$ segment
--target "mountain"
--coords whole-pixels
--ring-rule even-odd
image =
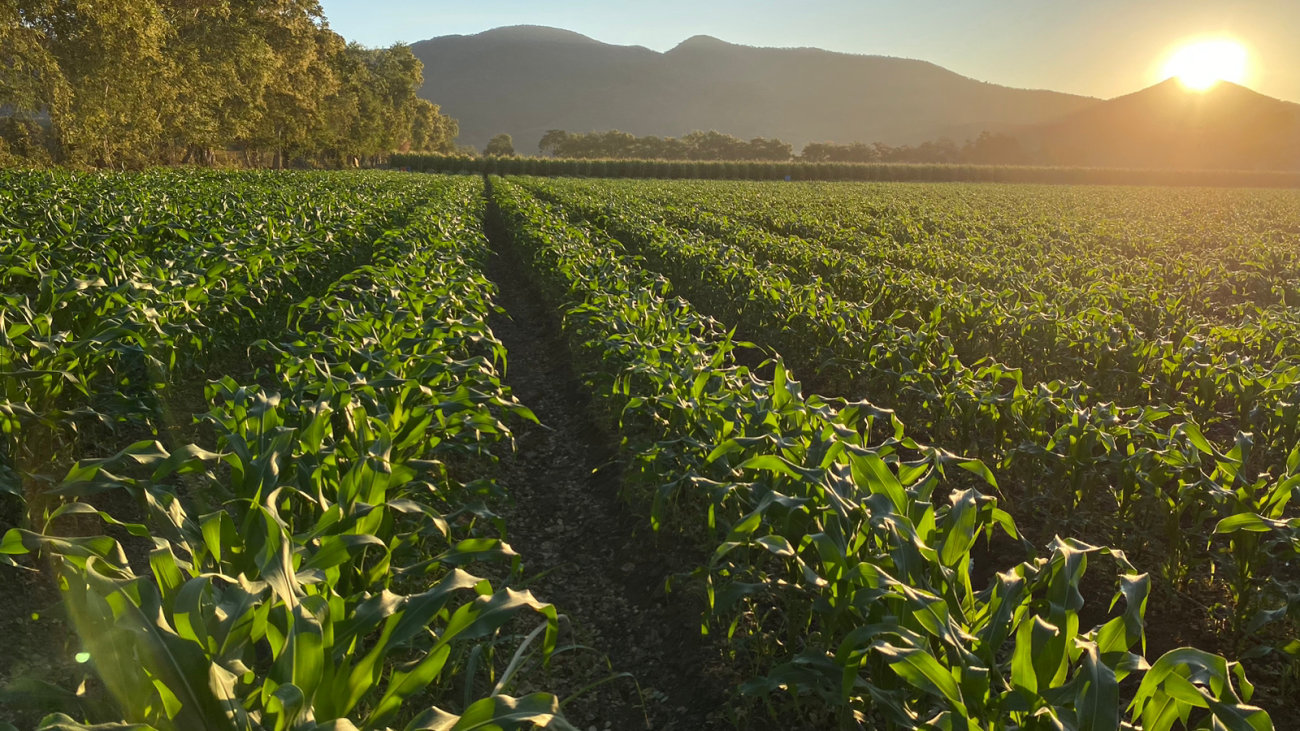
[[[1207,92],[1190,92],[1171,78],[1152,87],[1095,105],[1057,121],[1038,126],[1021,134],[1022,144],[1038,159],[1049,164],[1112,167],[1197,169],[1300,169],[1300,105],[1275,99],[1229,82],[1221,82]]]
[[[468,36],[446,36],[412,44],[412,51],[425,65],[425,83],[420,92],[460,122],[461,141],[481,148],[495,133],[511,133],[517,150],[531,153],[549,128],[580,132],[616,129],[638,135],[679,136],[694,130],[715,130],[745,138],[776,137],[800,147],[810,141],[913,144],[948,136],[959,143],[983,130],[1014,131],[1080,113],[1099,103],[1096,99],[1047,91],[1013,89],[971,79],[925,61],[846,54],[808,48],[784,49],[739,46],[706,36],[694,36],[664,54],[643,47],[609,45],[567,30],[519,25]]]

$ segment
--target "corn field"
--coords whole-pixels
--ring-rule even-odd
[[[1290,191],[943,184],[788,183],[449,177],[392,173],[150,173],[131,175],[5,172],[0,190],[0,572],[31,574],[57,586],[82,687],[15,687],[46,699],[41,729],[569,729],[563,695],[543,687],[567,611],[526,588],[531,557],[513,550],[497,472],[536,417],[505,385],[511,353],[489,326],[499,292],[486,273],[494,249],[519,258],[547,307],[558,315],[571,359],[619,451],[624,498],[652,530],[703,549],[672,583],[703,598],[700,627],[745,675],[732,695],[776,728],[804,724],[852,729],[1268,729],[1294,722],[1300,672],[1300,384],[1300,195]]]

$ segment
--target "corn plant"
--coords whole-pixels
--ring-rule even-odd
[[[530,644],[546,658],[555,648],[559,614],[529,593],[497,588],[463,568],[482,561],[517,561],[486,501],[496,495],[489,478],[494,446],[510,440],[506,418],[533,418],[499,382],[506,352],[487,329],[491,287],[477,270],[487,246],[473,213],[479,202],[472,184],[450,181],[422,187],[431,197],[409,213],[401,227],[380,234],[366,246],[369,260],[283,310],[284,331],[254,343],[269,365],[246,384],[226,375],[207,384],[208,412],[199,417],[216,442],[171,450],[154,440],[134,443],[112,457],[80,460],[46,495],[56,502],[39,531],[11,529],[0,546],[4,559],[38,552],[52,557],[68,612],[90,662],[126,722],[157,729],[458,729],[544,725],[565,729],[556,698],[543,692],[515,699],[507,691]],[[127,559],[137,548],[105,535],[71,539],[60,535],[68,520],[78,518],[99,521],[149,544],[147,567]],[[139,504],[146,521],[128,524],[90,506],[96,495],[123,490]],[[501,633],[506,624],[525,622],[534,615],[539,628],[523,639]],[[42,728],[87,728],[69,717],[51,716]],[[497,648],[514,649],[514,659],[498,675]]]
[[[526,185],[577,222],[591,220],[669,278],[674,288],[698,306],[793,360],[800,373],[815,373],[822,392],[854,398],[870,395],[897,411],[917,435],[933,442],[986,459],[1005,477],[1000,486],[1013,511],[1025,515],[1049,511],[1060,520],[1088,519],[1076,528],[1094,543],[1123,542],[1173,584],[1229,578],[1234,632],[1245,643],[1262,628],[1258,606],[1280,619],[1278,601],[1293,602],[1270,579],[1294,562],[1281,526],[1269,552],[1250,551],[1247,535],[1231,543],[1213,539],[1217,522],[1226,516],[1256,512],[1255,495],[1282,511],[1297,485],[1277,459],[1294,447],[1290,367],[1284,361],[1264,376],[1249,362],[1227,352],[1222,363],[1199,363],[1206,350],[1175,341],[1133,351],[1160,376],[1137,375],[1142,383],[1164,382],[1149,402],[1126,405],[1109,402],[1089,382],[1033,381],[1026,370],[1038,371],[1060,351],[1051,339],[1073,328],[1072,343],[1093,330],[1127,343],[1141,336],[1085,319],[1071,327],[1055,300],[1013,301],[1020,310],[995,313],[947,282],[924,297],[914,297],[916,278],[892,269],[871,272],[864,255],[798,238],[783,238],[708,212],[709,193],[693,186],[689,200],[676,190],[650,188],[645,198],[598,196],[591,184],[529,181]],[[985,336],[991,329],[1005,329],[995,340],[1015,350],[1024,368],[992,360],[986,350],[969,366],[958,339]],[[897,226],[881,254],[912,261],[929,228]],[[1204,425],[1196,420],[1197,404],[1166,400],[1163,394],[1188,390],[1190,383],[1222,412]],[[1117,373],[1134,373],[1137,365],[1079,350],[1076,362],[1108,360]],[[1222,434],[1229,425],[1254,431],[1235,431],[1230,443],[1211,443],[1204,435],[1212,429]],[[1051,332],[1041,330],[1027,309],[1046,312]],[[1223,392],[1241,400],[1222,408],[1215,399]]]
[[[1267,713],[1248,704],[1252,689],[1239,668],[1216,674],[1228,661],[1178,649],[1150,664],[1144,659],[1145,615],[1150,583],[1120,551],[1060,538],[1009,567],[979,565],[974,549],[996,532],[1018,539],[1017,523],[998,505],[996,480],[984,463],[915,441],[894,413],[869,404],[805,396],[778,358],[768,380],[737,362],[738,350],[750,348],[672,293],[667,279],[647,270],[617,242],[573,221],[503,180],[492,185],[504,225],[566,312],[566,326],[593,370],[592,381],[616,415],[635,474],[650,492],[652,521],[658,526],[694,522],[720,539],[711,560],[695,573],[705,584],[712,618],[734,639],[745,633],[745,617],[780,615],[785,634],[768,644],[775,661],[746,691],[816,698],[836,711],[844,727],[961,728],[1162,726],[1170,713],[1184,720],[1199,712],[1208,721],[1272,728]],[[1085,600],[1080,588],[1090,557],[1105,557],[1116,570],[1109,618],[1094,627],[1081,626]],[[1126,709],[1118,687],[1129,676],[1142,678],[1142,693]],[[973,575],[993,568],[988,586],[977,587]]]
[[[43,485],[56,478],[48,467],[68,465],[83,434],[105,441],[122,431],[158,430],[168,423],[164,396],[176,381],[193,376],[212,358],[272,332],[292,302],[317,293],[369,255],[373,236],[408,216],[418,193],[382,176],[353,182],[338,176],[303,176],[294,181],[261,175],[155,173],[139,176],[16,173],[5,173],[5,215],[0,224],[0,369],[5,375],[0,411],[2,491],[36,502]],[[43,507],[34,503],[28,513],[39,524]]]

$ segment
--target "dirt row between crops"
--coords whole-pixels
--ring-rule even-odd
[[[510,545],[523,556],[528,588],[570,618],[561,645],[571,641],[588,647],[557,663],[554,670],[535,679],[562,698],[590,683],[613,678],[566,706],[565,717],[580,728],[681,730],[728,728],[726,699],[736,685],[719,646],[700,634],[702,596],[685,588],[665,592],[665,579],[699,565],[706,557],[668,536],[655,535],[647,521],[620,497],[620,467],[615,439],[601,428],[593,414],[590,392],[576,372],[557,312],[547,306],[515,250],[489,224],[488,231],[496,253],[486,272],[500,290],[496,302],[506,311],[491,318],[490,325],[508,351],[505,382],[542,423],[516,428],[517,452],[504,460],[498,482],[513,501],[503,511]],[[629,672],[634,678],[613,676]]]

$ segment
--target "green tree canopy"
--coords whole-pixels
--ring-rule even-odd
[[[490,156],[513,156],[515,153],[512,137],[508,134],[503,133],[495,136],[489,140],[484,150],[484,154]]]
[[[0,0],[0,115],[37,121],[38,147],[52,149],[59,161],[79,165],[113,167],[177,162],[210,163],[219,149],[242,151],[248,162],[282,166],[294,160],[334,163],[378,160],[392,151],[451,151],[458,125],[417,93],[423,82],[422,64],[404,44],[378,50],[347,43],[327,26],[318,0],[112,0]],[[8,150],[33,133],[31,124],[6,124],[0,132]]]

